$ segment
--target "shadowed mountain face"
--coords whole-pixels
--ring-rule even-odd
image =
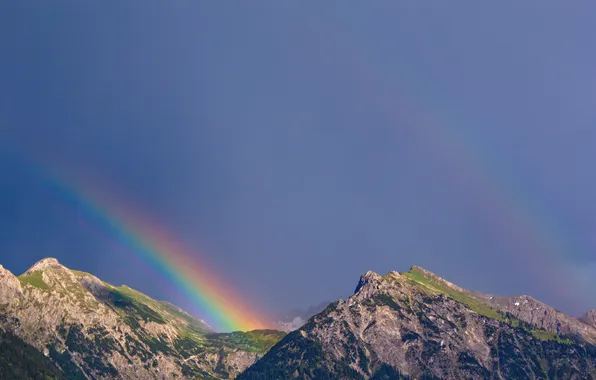
[[[287,335],[264,356],[241,375],[239,379],[279,379],[283,378],[324,379],[469,378],[479,379],[492,378],[508,379],[513,378],[596,378],[596,328],[588,323],[595,313],[588,313],[585,322],[569,317],[527,296],[507,298],[469,292],[419,267],[414,267],[407,273],[392,272],[384,277],[370,271],[362,276],[353,296],[331,304],[322,312],[312,318],[302,328]]]
[[[40,364],[54,366],[50,378],[115,378],[144,379],[182,378],[221,379],[233,378],[260,357],[285,334],[277,331],[265,330],[248,332],[216,333],[203,321],[170,304],[154,300],[143,294],[125,286],[116,287],[106,283],[90,274],[69,269],[50,258],[39,262],[18,278],[0,266],[0,330],[20,341],[44,359]]]
[[[10,332],[0,331],[0,378],[5,379],[37,379],[50,380],[67,379],[64,375],[54,364],[51,360],[46,357],[38,350]]]

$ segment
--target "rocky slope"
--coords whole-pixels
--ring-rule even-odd
[[[562,314],[528,297],[501,298],[469,292],[419,267],[414,267],[407,273],[392,272],[384,277],[370,271],[362,276],[353,296],[331,304],[322,312],[312,318],[302,328],[287,335],[264,356],[241,375],[238,379],[394,379],[398,378],[495,379],[537,379],[556,378],[585,379],[596,378],[596,349],[594,345],[595,327]]]
[[[49,258],[38,262],[19,278],[0,266],[0,328],[36,348],[53,362],[63,376],[70,379],[100,378],[159,379],[183,378],[220,379],[232,378],[254,362],[285,334],[279,332],[266,330],[243,333],[216,334],[207,324],[170,304],[156,301],[139,292],[125,286],[117,287],[110,285],[87,273],[71,270],[61,265],[57,260]]]

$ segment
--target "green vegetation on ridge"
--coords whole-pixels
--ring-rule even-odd
[[[428,275],[416,267],[413,267],[410,271],[401,273],[400,274],[405,277],[412,283],[416,285],[424,291],[431,294],[442,294],[450,298],[467,306],[475,312],[486,317],[505,323],[515,328],[521,328],[529,332],[537,339],[544,341],[555,341],[566,344],[570,343],[570,340],[562,338],[556,334],[548,331],[538,329],[534,329],[528,324],[521,321],[510,314],[504,314],[483,302],[472,294],[466,291],[461,291],[450,286],[443,280]],[[386,276],[383,278],[387,279],[390,277]]]
[[[149,307],[147,304],[147,300],[143,299],[145,296],[127,287],[109,288],[110,301],[116,308],[124,312],[124,319],[133,327],[139,327],[138,324],[137,319],[141,319],[145,322],[153,322],[165,325],[166,321],[154,308]]]
[[[250,352],[261,353],[265,353],[285,336],[287,333],[275,330],[253,330],[255,331],[242,332],[218,333],[210,334],[206,336],[214,346],[226,346],[235,348]]]
[[[30,274],[24,274],[20,276],[18,276],[18,278],[22,284],[27,284],[40,289],[44,290],[48,290],[49,286],[43,281],[42,272],[38,271],[37,271]]]
[[[569,339],[560,337],[560,336],[552,332],[547,331],[543,330],[533,329],[529,332],[537,339],[543,341],[555,341],[559,343],[566,344],[570,344],[573,342]]]
[[[412,268],[409,272],[400,273],[423,289],[434,294],[443,294],[467,306],[477,313],[493,319],[497,319],[502,320],[502,316],[499,312],[467,292],[462,292],[450,287],[443,281],[426,275],[425,273],[416,268]]]

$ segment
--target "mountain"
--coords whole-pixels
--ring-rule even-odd
[[[565,315],[527,296],[507,298],[470,292],[420,267],[413,267],[408,273],[391,272],[384,276],[369,271],[362,276],[353,296],[333,303],[299,329],[288,334],[264,356],[239,376],[239,380],[258,379],[399,379],[404,378],[423,379],[489,379],[545,379],[549,378],[580,379],[596,379],[596,329],[593,322],[593,312],[586,317],[592,324]]]
[[[122,378],[129,379],[159,379],[182,378],[220,379],[232,378],[249,366],[286,334],[272,330],[260,330],[248,332],[217,333],[203,321],[168,303],[157,301],[129,287],[111,285],[88,273],[68,269],[51,257],[37,262],[26,273],[17,277],[0,265],[0,345],[13,347],[16,353],[36,352],[28,356],[39,370],[32,372],[49,374],[47,378],[92,379]],[[0,372],[3,378],[36,378],[28,375],[6,377],[6,372]],[[13,363],[28,363],[16,358]],[[21,364],[26,369],[32,365]],[[0,359],[0,371],[3,363]]]

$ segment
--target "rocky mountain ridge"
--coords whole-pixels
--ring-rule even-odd
[[[472,379],[543,378],[596,379],[596,311],[590,311],[580,319],[570,317],[528,296],[502,297],[472,292],[456,285],[425,269],[415,266],[408,272],[391,272],[383,276],[370,271],[362,275],[352,296],[332,303],[297,330],[287,334],[272,330],[226,333],[216,333],[203,321],[166,302],[160,302],[126,286],[115,287],[90,274],[66,268],[54,259],[43,259],[19,277],[0,266],[0,343],[14,359],[7,364],[7,371],[16,374],[31,373],[31,369],[11,366],[15,361],[26,366],[39,365],[39,372],[52,379],[174,379],[178,378],[215,379],[336,379],[461,378]],[[0,371],[6,364],[0,359]]]
[[[567,316],[527,296],[495,299],[494,296],[472,293],[422,268],[414,266],[409,272],[391,272],[384,276],[369,271],[361,277],[353,296],[333,303],[298,330],[290,333],[277,344],[261,359],[239,376],[240,380],[293,378],[306,379],[369,379],[428,378],[463,379],[558,378],[581,379],[596,378],[596,347],[594,343],[595,326]]]
[[[519,320],[530,324],[540,329],[557,334],[578,335],[584,340],[592,344],[596,344],[596,329],[582,318],[578,319],[567,315],[527,295],[508,297],[497,296],[475,292],[471,292],[456,285],[427,270],[414,265],[409,273],[421,273],[426,283],[439,283],[455,293],[456,294],[461,294],[485,304],[500,313],[510,315]],[[585,316],[595,315],[589,312]]]
[[[125,286],[115,287],[88,273],[68,269],[51,257],[35,263],[27,272],[18,277],[0,266],[0,329],[15,336],[39,350],[55,364],[66,378],[95,379],[122,378],[137,379],[188,378],[221,379],[232,378],[251,364],[283,336],[281,332],[266,330],[249,332],[217,333],[203,321],[170,304],[154,300],[139,292]]]

